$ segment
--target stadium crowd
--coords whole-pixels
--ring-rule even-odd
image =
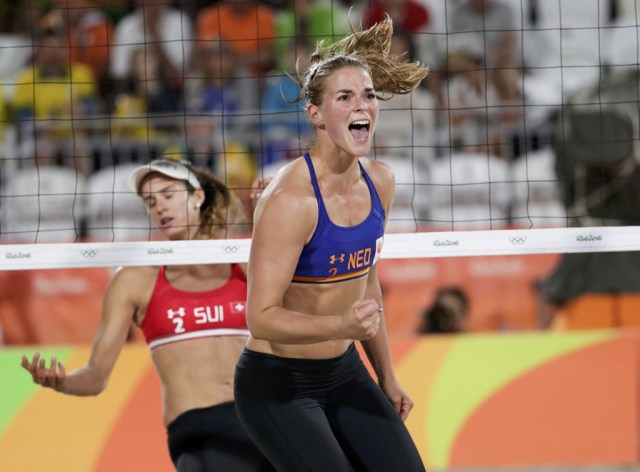
[[[553,156],[548,153],[552,119],[566,95],[593,80],[595,71],[625,61],[615,55],[616,34],[627,33],[624,13],[615,1],[587,5],[572,0],[552,8],[535,0],[355,0],[233,0],[176,2],[155,0],[100,2],[96,0],[42,0],[29,4],[6,4],[0,37],[3,108],[0,117],[0,141],[3,145],[1,182],[8,182],[7,175],[51,166],[67,170],[85,186],[103,169],[149,161],[171,148],[194,163],[211,167],[247,200],[249,185],[256,175],[267,175],[307,149],[311,129],[299,104],[292,103],[298,88],[288,75],[294,73],[295,61],[308,55],[318,40],[333,41],[349,32],[349,22],[367,27],[389,14],[395,22],[394,52],[427,65],[431,74],[415,92],[381,101],[381,124],[376,133],[374,156],[389,163],[398,176],[398,196],[390,229],[413,230],[423,225],[457,229],[506,226],[524,215],[528,223],[536,217],[529,206],[539,204],[543,226],[566,226],[558,189],[553,185]],[[591,58],[583,36],[567,22],[612,26],[600,40],[599,57]],[[15,222],[15,213],[9,209],[22,195],[4,191],[5,214]],[[13,239],[12,222],[5,224],[2,239]],[[530,168],[539,169],[535,185],[526,180]],[[488,173],[514,185],[489,184]],[[527,187],[524,211],[522,205],[521,182]],[[458,183],[469,184],[451,193],[447,188]],[[97,236],[80,227],[81,236]],[[450,216],[453,207],[460,208],[459,216]],[[529,165],[517,161],[527,153]]]

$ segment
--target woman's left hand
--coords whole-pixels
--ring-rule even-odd
[[[403,421],[405,421],[414,405],[414,403],[395,378],[394,380],[383,383],[380,384],[381,388]]]

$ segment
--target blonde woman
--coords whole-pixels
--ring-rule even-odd
[[[253,238],[248,268],[248,298],[247,319],[251,335],[236,368],[235,397],[240,419],[253,439],[279,472],[424,471],[421,458],[404,422],[413,404],[394,374],[387,335],[376,265],[383,241],[385,223],[394,197],[394,177],[388,166],[365,157],[370,149],[378,116],[378,93],[410,93],[428,73],[421,65],[388,56],[393,26],[389,18],[367,30],[355,32],[330,47],[321,42],[311,57],[310,68],[299,72],[300,100],[304,100],[306,113],[316,132],[315,141],[307,153],[284,167],[265,190],[255,210]],[[376,384],[363,364],[353,343],[360,340],[379,379]]]

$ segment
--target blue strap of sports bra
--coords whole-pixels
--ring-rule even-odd
[[[311,180],[314,190],[315,195],[318,203],[319,210],[321,214],[327,215],[326,209],[322,197],[313,164],[310,156],[307,151],[304,155],[305,160],[309,169]]]
[[[304,157],[310,172],[312,186],[313,186],[315,195],[321,212],[327,214],[323,199],[321,194],[314,167],[308,152],[305,152]],[[361,163],[358,160],[358,165],[368,187],[370,195],[372,207],[373,208],[376,203],[380,204],[379,198],[372,181],[365,170]]]

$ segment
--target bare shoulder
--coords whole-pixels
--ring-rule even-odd
[[[287,246],[293,248],[303,245],[312,236],[318,217],[318,206],[311,181],[309,171],[303,158],[299,158],[282,168],[270,183],[258,201],[254,215],[254,222],[252,242],[252,248],[267,246],[280,240],[279,247]]]
[[[257,217],[264,211],[273,212],[285,212],[286,215],[296,215],[308,211],[316,206],[315,196],[313,190],[308,169],[303,158],[299,158],[281,168],[265,190],[258,202],[257,211]]]
[[[381,161],[364,157],[359,160],[367,172],[376,184],[381,186],[394,185],[395,183],[395,176],[392,170],[388,165]]]
[[[150,285],[155,283],[159,270],[158,266],[133,266],[129,267],[120,267],[116,269],[110,283],[110,287],[127,292],[134,293],[139,293]]]
[[[394,197],[395,189],[395,176],[391,168],[386,164],[380,161],[367,158],[360,158],[361,163],[373,182],[380,197],[385,207],[390,208],[392,202]]]
[[[125,319],[129,320],[139,311],[140,307],[146,307],[154,288],[159,268],[148,266],[121,267],[116,270],[107,288],[103,301],[103,311],[105,319]]]

